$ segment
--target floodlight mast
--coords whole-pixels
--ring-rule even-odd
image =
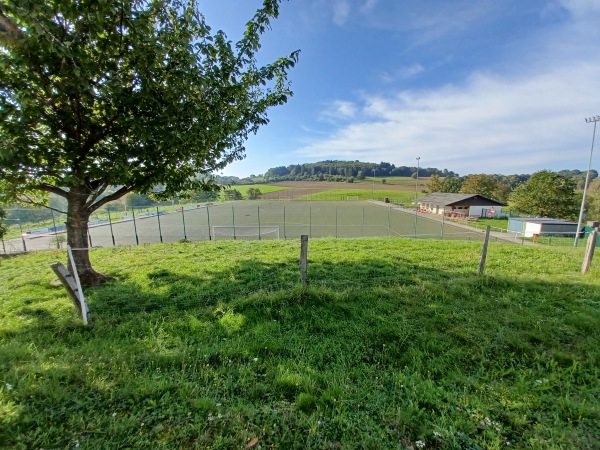
[[[583,195],[575,238],[574,243],[574,247],[577,247],[578,243],[579,235],[582,223],[585,206],[585,202],[589,180],[594,146],[595,138],[596,126],[598,121],[600,121],[600,115],[585,118],[586,123],[594,123],[592,143],[589,160],[587,173],[584,188]]]

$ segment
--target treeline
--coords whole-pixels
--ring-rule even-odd
[[[507,201],[512,191],[529,181],[532,175],[528,174],[516,174],[512,175],[492,174],[473,174],[464,176],[441,177],[434,173],[430,178],[425,192],[468,193],[477,193],[496,200],[503,202]],[[585,183],[586,173],[578,170],[562,170],[554,173],[566,180],[573,183],[574,189],[579,190],[583,190]],[[592,181],[596,180],[599,173],[595,170],[590,170],[590,187]]]
[[[388,162],[370,163],[357,161],[346,161],[329,160],[321,162],[274,167],[267,170],[263,177],[265,182],[310,180],[314,181],[350,181],[351,178],[360,180],[370,176],[380,177],[397,176],[416,176],[417,166],[396,166]],[[419,176],[428,177],[435,174],[444,177],[450,177],[458,175],[446,169],[441,170],[436,168],[419,167]]]

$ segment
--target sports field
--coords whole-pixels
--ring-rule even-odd
[[[304,234],[314,238],[329,237],[347,238],[362,237],[402,237],[440,239],[481,239],[481,232],[468,231],[450,224],[434,220],[390,206],[358,201],[352,202],[243,201],[216,205],[196,207],[166,214],[133,218],[129,216],[113,218],[111,223],[90,227],[90,238],[92,246],[130,245],[187,240],[194,241],[228,239],[292,239]],[[45,249],[56,246],[56,238],[53,234],[26,239],[27,250]],[[19,246],[19,240],[14,245]]]

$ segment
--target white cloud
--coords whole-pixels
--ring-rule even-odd
[[[394,82],[400,80],[404,80],[415,76],[424,72],[425,68],[419,63],[415,63],[410,65],[404,66],[392,71],[386,71],[380,74],[382,81],[387,82]]]
[[[336,100],[326,109],[320,114],[320,118],[326,121],[331,122],[337,122],[340,120],[345,120],[354,118],[359,111],[358,107],[352,102]]]
[[[333,20],[336,25],[341,26],[345,24],[349,17],[351,12],[351,8],[349,2],[346,0],[336,0],[333,5]]]
[[[447,86],[431,91],[402,91],[392,97],[372,96],[365,98],[361,111],[362,120],[340,128],[326,139],[314,141],[298,151],[300,155],[309,157],[361,159],[371,161],[388,161],[402,165],[411,164],[416,156],[421,156],[423,165],[450,168],[461,173],[480,172],[525,172],[532,169],[577,167],[582,169],[591,132],[585,126],[584,117],[595,112],[600,104],[600,95],[595,88],[596,80],[600,79],[600,64],[584,64],[576,66],[570,65],[547,72],[515,79],[509,79],[488,74],[474,74],[464,86]]]
[[[347,121],[331,132],[327,138],[316,136],[296,152],[300,156],[327,159],[359,159],[369,161],[387,161],[400,165],[414,164],[414,157],[420,156],[422,165],[442,168],[446,167],[462,174],[479,172],[496,173],[523,173],[541,169],[586,168],[591,141],[592,127],[584,122],[585,117],[600,114],[600,59],[596,58],[600,18],[600,1],[560,0],[560,5],[569,10],[569,18],[562,24],[547,28],[527,41],[519,42],[520,46],[495,65],[496,69],[478,69],[462,81],[430,89],[401,90],[384,93],[362,93],[355,103],[334,101],[326,111],[343,111],[342,105],[348,105]],[[423,70],[422,66],[415,64],[403,68],[405,75],[416,74]],[[389,75],[400,77],[402,69]]]
[[[379,2],[379,0],[366,0],[362,7],[361,8],[361,12],[364,13],[362,14],[371,12]]]

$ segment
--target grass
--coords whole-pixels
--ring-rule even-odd
[[[274,186],[266,184],[251,184],[247,185],[231,185],[228,189],[236,189],[245,197],[247,196],[247,192],[249,188],[259,189],[262,194],[268,194],[266,193],[276,192],[289,189],[289,187],[281,186]]]
[[[490,243],[485,277],[475,276],[481,249],[480,243],[384,239],[323,240],[309,242],[309,289],[298,287],[297,264],[298,242],[288,241],[184,243],[94,250],[90,256],[99,270],[117,277],[115,282],[86,291],[92,310],[92,326],[83,328],[62,288],[53,284],[49,263],[66,257],[63,252],[51,251],[0,259],[0,405],[0,447],[15,449],[42,448],[303,448],[381,448],[474,449],[527,448],[545,449],[598,448],[600,444],[600,332],[600,271],[595,267],[586,277],[578,273],[583,249],[526,247]]]
[[[355,189],[333,189],[322,192],[308,194],[306,197],[307,200],[332,200],[339,201],[351,198],[358,200],[382,200],[386,197],[396,204],[407,203],[414,201],[414,193],[412,194],[403,191],[393,190],[383,190],[359,189],[353,188]],[[300,198],[300,200],[305,200],[304,198]]]

